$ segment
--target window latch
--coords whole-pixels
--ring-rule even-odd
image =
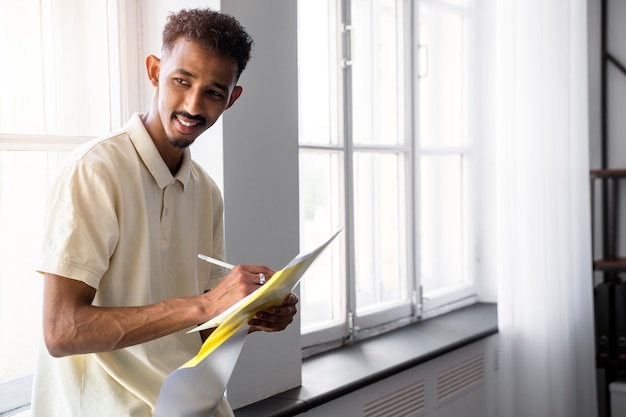
[[[353,29],[351,25],[347,24],[343,24],[342,27],[343,56],[342,61],[342,67],[345,68],[352,66],[354,50],[353,33]]]
[[[414,310],[414,316],[419,319],[423,314],[424,305],[424,301],[429,299],[423,295],[423,287],[424,286],[420,285],[418,290],[413,292],[413,298],[412,303]]]
[[[424,44],[420,44],[417,48],[418,54],[418,78],[426,78],[429,73],[429,51],[428,46]]]

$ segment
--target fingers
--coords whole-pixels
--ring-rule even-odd
[[[296,306],[298,302],[298,298],[295,294],[291,293],[285,298],[283,305],[271,307],[264,311],[258,313],[247,323],[256,328],[253,330],[261,330],[271,332],[284,330],[289,324],[293,322],[294,317],[298,310]]]
[[[252,265],[237,265],[215,286],[210,291],[204,294],[208,303],[210,303],[210,307],[216,314],[220,313],[258,289],[262,281],[265,282],[273,276],[275,271],[266,266]],[[263,280],[259,274],[263,274],[264,280]]]
[[[238,265],[231,271],[237,274],[240,274],[248,284],[259,285],[263,285],[274,275],[275,271],[270,268],[265,266],[253,265]]]
[[[299,299],[297,295],[293,293],[289,293],[284,302],[284,304],[294,305],[295,306],[299,301]]]
[[[290,293],[284,300],[282,305],[271,307],[264,311],[258,313],[247,322],[251,327],[251,331],[256,331],[261,330],[271,332],[284,330],[293,320],[298,311],[296,306],[299,300],[295,293]],[[232,269],[227,278],[215,287],[215,289],[219,288],[222,292],[226,292],[228,288],[233,288],[238,287],[246,293],[246,295],[263,285],[274,275],[275,271],[268,267],[256,265],[237,265]],[[213,292],[213,296],[221,295]]]
[[[293,322],[294,316],[296,314],[282,315],[270,314],[266,312],[260,312],[252,319],[248,323],[251,327],[252,331],[262,330],[260,331],[273,332],[280,331],[284,330],[287,326]]]

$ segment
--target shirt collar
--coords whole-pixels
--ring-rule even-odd
[[[191,163],[191,156],[189,148],[185,148],[183,153],[181,165],[176,175],[172,176],[171,172],[163,160],[154,142],[148,133],[141,119],[142,115],[137,113],[132,115],[131,119],[126,123],[126,129],[133,144],[145,165],[154,178],[159,187],[163,189],[175,180],[179,181],[184,189],[186,186],[190,177]]]

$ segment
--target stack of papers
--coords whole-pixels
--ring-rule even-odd
[[[183,417],[212,415],[222,400],[226,387],[245,341],[248,329],[248,322],[256,313],[281,304],[299,282],[305,272],[313,262],[341,231],[340,229],[327,241],[312,251],[299,255],[282,269],[278,271],[263,285],[257,290],[235,304],[221,314],[190,331],[194,332],[210,328],[216,328],[203,344],[197,355],[179,368],[168,375],[161,388],[154,412],[153,417]]]

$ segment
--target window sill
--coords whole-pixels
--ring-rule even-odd
[[[478,303],[473,305],[393,331],[383,335],[304,359],[302,367],[302,385],[245,407],[235,410],[236,417],[287,417],[301,413],[371,384],[469,344],[498,332],[496,304]]]

